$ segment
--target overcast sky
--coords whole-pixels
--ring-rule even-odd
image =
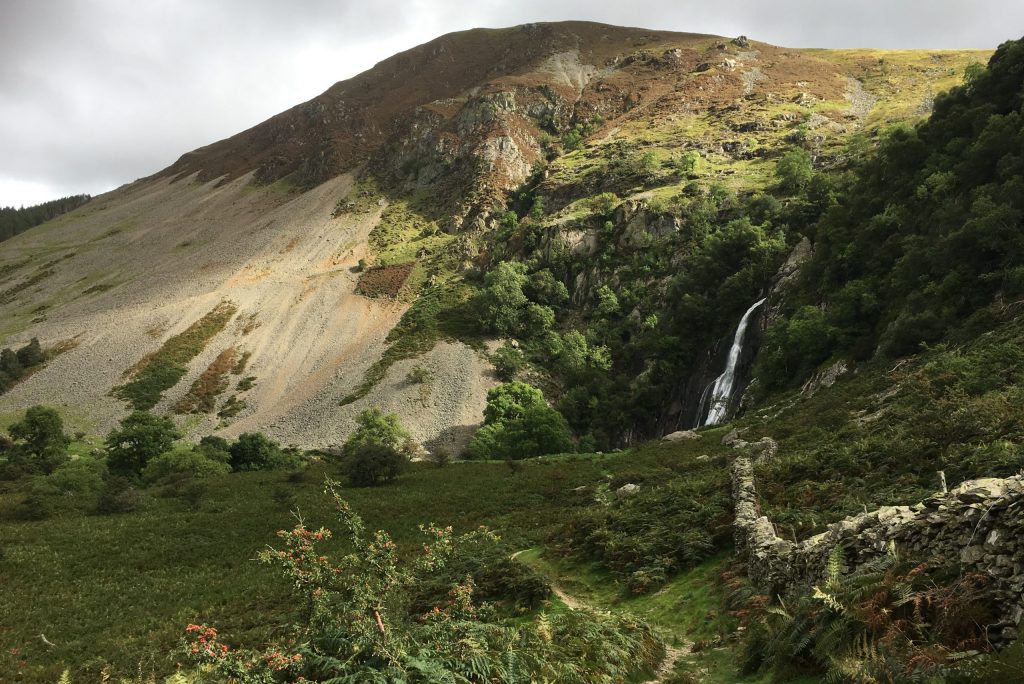
[[[499,27],[534,21],[582,19],[659,29],[738,35],[792,47],[989,48],[1024,33],[1024,0],[651,0],[461,0],[396,2],[385,0],[0,0],[0,205],[29,205],[59,196],[84,192],[95,194],[160,170],[185,152],[236,133],[313,96],[385,58],[444,33],[478,26]]]

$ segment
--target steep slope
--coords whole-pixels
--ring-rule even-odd
[[[127,383],[151,398],[158,413],[200,407],[179,420],[193,435],[261,430],[284,442],[316,447],[337,443],[350,429],[352,416],[366,405],[392,406],[427,447],[459,447],[481,415],[486,390],[496,382],[479,352],[454,341],[428,352],[438,339],[457,337],[447,330],[395,352],[406,340],[386,339],[412,302],[465,282],[465,273],[502,248],[496,215],[540,161],[550,165],[530,186],[548,202],[543,221],[556,242],[588,241],[591,212],[582,202],[599,191],[614,190],[644,207],[681,189],[692,180],[675,172],[676,157],[687,149],[701,154],[700,178],[744,189],[761,187],[792,135],[808,136],[826,165],[851,135],[925,113],[933,93],[951,83],[980,53],[891,53],[788,50],[752,41],[568,22],[453,33],[401,54],[248,131],[185,155],[168,169],[96,199],[70,214],[31,230],[0,245],[0,345],[16,346],[37,335],[45,346],[69,349],[0,397],[0,412],[9,416],[35,403],[61,404],[75,428],[102,434],[130,408],[110,391]],[[412,269],[393,297],[369,298],[356,293],[360,260]],[[608,173],[618,160],[649,152],[657,169],[644,180]],[[575,302],[591,299],[603,276],[589,266],[567,279]],[[406,381],[405,373],[421,362],[438,381],[426,390]],[[201,321],[223,301],[232,317],[197,334]],[[159,386],[139,387],[164,366]]]

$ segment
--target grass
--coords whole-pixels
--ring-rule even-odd
[[[152,489],[141,511],[113,516],[67,516],[40,522],[5,522],[21,495],[10,483],[0,483],[0,536],[3,540],[0,572],[5,578],[5,610],[0,618],[0,654],[19,648],[23,681],[55,681],[66,665],[79,675],[95,675],[105,662],[113,665],[115,675],[135,673],[139,663],[166,674],[174,669],[173,650],[186,624],[201,621],[217,625],[233,643],[260,644],[288,623],[293,609],[286,580],[251,560],[259,549],[275,542],[275,530],[292,525],[292,514],[275,501],[277,491],[287,490],[309,525],[333,525],[328,499],[321,493],[323,476],[332,469],[313,465],[298,482],[283,472],[234,474],[205,481],[205,495],[198,510]],[[593,504],[591,497],[575,488],[603,482],[621,472],[660,468],[665,458],[684,458],[698,447],[687,445],[641,447],[629,453],[602,455],[568,455],[531,460],[514,469],[501,462],[463,462],[442,468],[420,463],[394,484],[383,488],[344,489],[344,496],[365,519],[369,529],[387,529],[401,546],[416,544],[421,538],[416,526],[433,521],[465,532],[483,523],[496,530],[513,550],[540,546],[551,533],[579,509]],[[0,678],[16,676],[9,663],[0,660]],[[50,651],[37,639],[40,631],[59,646]],[[655,613],[666,621],[670,608]]]
[[[210,340],[224,328],[238,310],[231,302],[221,302],[212,310],[181,333],[171,337],[157,350],[141,359],[128,373],[132,379],[113,389],[111,394],[128,402],[135,410],[148,410],[158,403],[164,391],[171,388],[185,375],[189,361],[203,351]]]

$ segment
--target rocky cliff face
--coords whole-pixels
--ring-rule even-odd
[[[258,182],[268,183],[287,177],[302,186],[312,186],[366,162],[411,186],[443,184],[455,206],[477,193],[489,198],[520,183],[541,154],[542,129],[556,131],[596,112],[611,118],[649,99],[647,82],[657,80],[650,63],[634,58],[637,51],[671,55],[675,67],[696,65],[700,48],[716,40],[710,36],[622,28],[584,22],[533,24],[498,30],[479,29],[447,35],[383,61],[369,71],[334,86],[321,95],[233,137],[189,153],[158,175],[181,179],[197,173],[200,180],[231,179],[253,170]]]

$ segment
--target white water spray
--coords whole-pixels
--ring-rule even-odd
[[[735,333],[724,372],[715,379],[711,392],[711,404],[706,418],[703,423],[704,426],[718,425],[725,417],[734,385],[736,368],[741,355],[745,333],[750,317],[755,310],[767,300],[763,298],[751,306],[742,317]]]

